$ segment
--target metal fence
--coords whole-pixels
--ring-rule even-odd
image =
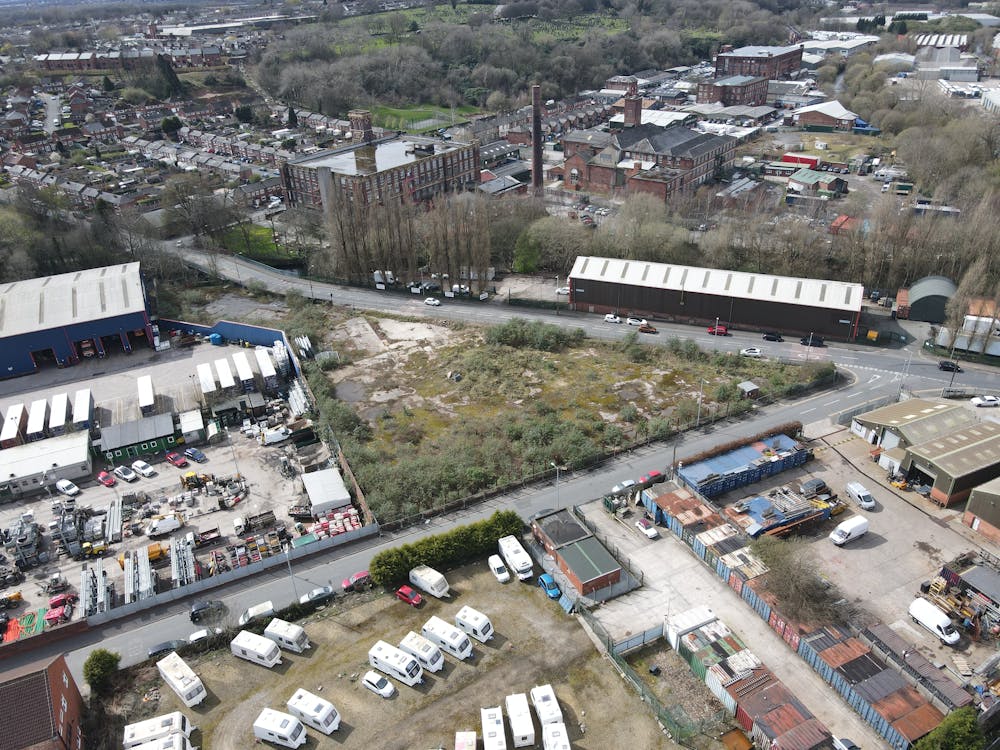
[[[858,415],[896,402],[899,398],[894,394],[890,394],[858,404],[831,415],[831,419],[840,425],[850,425],[854,417]]]
[[[664,634],[664,627],[662,623],[642,632],[613,643],[610,650],[613,654],[622,655],[630,651],[663,638]]]

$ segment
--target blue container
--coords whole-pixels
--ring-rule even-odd
[[[210,343],[215,346],[220,346],[224,345],[224,341],[222,335],[218,333],[212,333],[209,337]]]

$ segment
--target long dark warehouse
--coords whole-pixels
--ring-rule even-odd
[[[844,339],[855,338],[859,324],[864,290],[861,284],[828,280],[800,278],[578,255],[569,278],[571,308],[582,312],[636,315],[672,322],[695,324],[719,324],[738,329],[776,331]]]

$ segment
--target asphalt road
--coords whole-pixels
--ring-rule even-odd
[[[952,376],[937,369],[937,359],[924,356],[917,341],[900,350],[872,350],[865,347],[835,344],[824,348],[805,348],[796,341],[782,343],[762,342],[757,334],[737,332],[727,337],[710,337],[704,328],[658,324],[661,334],[642,338],[651,344],[671,336],[691,337],[705,348],[732,352],[748,346],[760,346],[766,355],[796,360],[829,359],[855,376],[837,389],[792,402],[758,408],[749,420],[721,424],[626,454],[617,461],[593,471],[562,473],[558,486],[552,481],[505,495],[477,507],[406,530],[301,561],[290,571],[286,567],[218,590],[211,595],[224,601],[233,619],[248,606],[271,599],[279,608],[316,586],[332,585],[339,590],[341,581],[354,572],[365,569],[373,556],[381,550],[487,516],[499,508],[513,509],[526,518],[542,510],[597,499],[619,480],[666,467],[676,458],[794,419],[814,423],[843,408],[897,392],[903,385],[912,390],[947,387]],[[590,337],[612,340],[624,336],[630,327],[604,323],[602,316],[511,308],[501,303],[490,304],[445,300],[440,307],[424,306],[422,294],[411,299],[400,295],[313,282],[284,275],[228,255],[213,257],[191,248],[187,240],[179,248],[173,241],[162,243],[167,252],[182,254],[188,262],[243,284],[254,281],[279,294],[295,289],[307,297],[365,309],[425,317],[495,323],[518,317],[583,328]],[[184,638],[199,627],[188,622],[187,602],[180,602],[95,629],[78,637],[4,661],[10,669],[25,661],[65,651],[73,674],[82,685],[82,665],[90,650],[98,644],[121,653],[123,666],[145,660],[147,647],[169,639]],[[998,380],[992,370],[971,366],[954,380],[957,386],[995,388]]]
[[[53,123],[58,120],[61,124],[61,98],[57,95],[51,95],[43,94],[41,96],[46,105],[44,131],[48,134],[54,132],[57,126]]]

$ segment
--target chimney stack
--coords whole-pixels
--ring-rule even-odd
[[[352,136],[352,141],[356,142],[371,143],[374,139],[371,111],[357,109],[349,111],[348,118],[351,126]]]
[[[624,128],[640,126],[641,122],[642,99],[638,92],[638,84],[637,79],[631,78],[627,85],[624,101]]]
[[[532,86],[532,188],[536,197],[541,197],[542,193],[543,171],[542,154],[541,105],[540,85],[536,84]]]

